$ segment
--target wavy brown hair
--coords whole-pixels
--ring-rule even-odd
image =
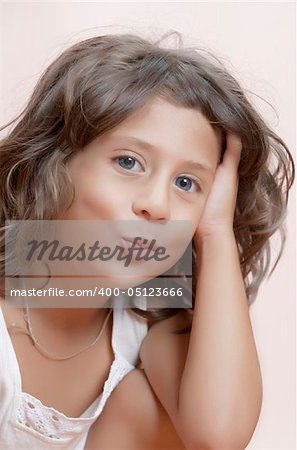
[[[47,69],[41,77],[27,105],[18,117],[0,129],[14,125],[0,145],[0,224],[2,232],[1,257],[1,274],[3,278],[5,260],[3,238],[6,220],[53,220],[61,211],[65,211],[73,199],[74,191],[67,169],[68,163],[73,154],[96,138],[111,130],[143,106],[150,98],[158,96],[177,105],[199,110],[209,121],[215,130],[220,132],[224,141],[228,130],[240,135],[242,143],[242,152],[239,167],[239,185],[234,220],[234,231],[238,247],[239,258],[249,304],[254,301],[260,284],[268,273],[271,263],[270,238],[277,230],[280,234],[281,240],[278,256],[270,272],[272,273],[282,253],[285,241],[284,220],[286,216],[288,193],[294,179],[294,163],[289,150],[284,142],[269,126],[248,100],[247,94],[222,63],[212,53],[196,48],[184,48],[180,34],[175,33],[180,39],[180,45],[173,49],[161,47],[162,39],[154,42],[133,34],[105,35],[87,39],[74,45],[62,53]],[[137,314],[152,320],[163,320],[186,308],[165,308],[153,311],[130,308]],[[194,309],[196,284],[196,252],[193,244],[193,282],[191,295]],[[189,327],[179,332],[190,331]]]

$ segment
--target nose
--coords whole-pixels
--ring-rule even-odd
[[[155,189],[150,185],[145,189],[138,192],[137,196],[134,200],[132,206],[133,211],[137,216],[142,217],[148,220],[161,221],[168,221],[170,218],[170,203],[168,194],[164,188],[159,187],[155,185]]]

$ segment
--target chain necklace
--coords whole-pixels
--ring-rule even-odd
[[[24,312],[23,317],[26,323],[27,331],[26,331],[20,327],[16,326],[13,322],[11,326],[16,332],[22,332],[28,335],[32,340],[34,345],[39,352],[43,355],[49,359],[57,361],[67,360],[73,358],[78,355],[92,347],[97,343],[101,336],[107,323],[111,313],[112,308],[108,313],[98,334],[93,342],[80,350],[67,356],[58,356],[54,355],[50,352],[38,341],[33,333],[29,315],[29,309],[27,305],[23,310]]]

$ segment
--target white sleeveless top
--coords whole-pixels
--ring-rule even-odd
[[[13,345],[6,327],[2,311],[0,306],[0,450],[48,450],[52,448],[62,450],[83,450],[89,429],[101,413],[111,393],[122,379],[136,366],[142,341],[148,330],[147,320],[126,309],[117,307],[113,308],[112,346],[115,356],[107,379],[104,384],[103,391],[99,396],[80,417],[76,418],[69,417],[51,407],[44,406],[40,400],[21,390],[21,375]],[[140,297],[135,300],[135,306],[146,310],[146,299]],[[113,303],[118,306],[118,299]]]

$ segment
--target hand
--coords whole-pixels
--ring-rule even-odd
[[[221,231],[233,231],[233,224],[236,202],[238,186],[238,168],[242,147],[241,140],[239,136],[228,131],[227,136],[227,147],[222,161],[218,166],[215,175],[214,181],[206,201],[203,213],[197,228],[194,238],[199,240],[205,236],[216,234]]]

